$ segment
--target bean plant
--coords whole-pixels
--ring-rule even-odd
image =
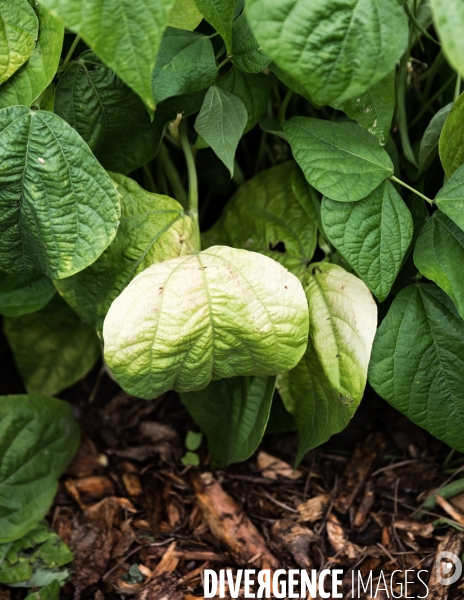
[[[180,0],[0,0],[0,312],[4,317],[4,331],[28,394],[0,398],[0,555],[34,529],[49,509],[59,477],[78,445],[78,432],[69,404],[52,397],[82,379],[103,356],[103,367],[128,394],[149,400],[176,392],[207,439],[215,467],[244,460],[253,454],[266,431],[296,427],[300,438],[296,461],[348,425],[364,394],[367,385],[413,421],[458,451],[464,451],[464,101],[460,91],[464,66],[464,4],[459,0]],[[29,586],[34,572],[15,574],[13,563],[1,581]]]

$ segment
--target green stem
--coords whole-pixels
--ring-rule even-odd
[[[163,166],[164,171],[172,188],[175,199],[179,201],[185,209],[188,207],[188,199],[187,194],[179,176],[179,174],[171,159],[169,152],[165,144],[161,142],[158,152],[158,156]]]
[[[417,19],[412,12],[409,7],[407,1],[404,5],[405,10],[409,18],[415,27],[428,39],[441,47],[441,43],[436,40],[432,35],[430,35],[423,25]]]
[[[143,168],[144,176],[146,180],[146,186],[150,192],[155,193],[157,193],[157,188],[155,183],[150,169],[148,165],[144,165]]]
[[[410,142],[408,130],[408,122],[405,99],[406,91],[407,66],[410,54],[409,55],[409,49],[402,57],[398,74],[397,93],[397,122],[402,146],[405,157],[412,165],[418,168],[418,165]]]
[[[424,195],[418,191],[401,180],[392,175],[389,179],[392,181],[397,183],[402,186],[411,191],[432,205],[434,204],[434,201]]]
[[[65,70],[64,69],[70,61],[75,50],[77,46],[81,39],[81,35],[76,35],[76,36],[64,60],[61,66],[61,69]]]
[[[290,89],[288,89],[280,107],[278,115],[278,119],[281,123],[285,121],[286,111],[289,103],[293,95],[293,91]]]
[[[201,241],[199,225],[198,202],[198,181],[194,157],[191,146],[188,139],[185,125],[181,123],[179,129],[180,139],[187,166],[189,186],[188,199],[188,210],[194,224],[195,248],[197,252],[201,252]]]
[[[211,39],[219,35],[219,33],[217,32],[214,33],[208,36],[205,36],[209,39]]]
[[[461,91],[461,85],[462,79],[460,74],[458,74],[456,82],[455,90],[454,95],[454,102],[456,102],[460,95]]]
[[[435,101],[450,85],[456,77],[456,75],[454,72],[453,74],[437,92],[431,97],[428,100],[421,109],[416,116],[410,123],[410,127],[412,127],[416,124],[429,108]]]
[[[219,71],[223,66],[229,62],[230,62],[230,58],[229,57],[225,59],[218,65],[217,70]]]

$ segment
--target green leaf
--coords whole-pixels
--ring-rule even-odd
[[[33,593],[28,595],[25,600],[59,600],[60,592],[60,587],[58,581],[54,580],[38,592]]]
[[[235,4],[235,0],[195,0],[198,9],[204,17],[216,30],[223,38],[228,52],[230,53],[232,48],[232,26]]]
[[[392,71],[405,50],[408,39],[408,26],[406,16],[395,0],[347,0],[343,2],[336,0],[283,0],[279,2],[272,0],[247,0],[247,16],[256,37],[266,53],[285,71],[305,88],[318,104],[329,104],[360,96],[370,89]]]
[[[33,312],[39,310],[48,303],[55,293],[55,289],[49,278],[39,274],[23,275],[9,274],[0,272],[0,314],[6,316],[12,317]]]
[[[79,381],[94,365],[100,355],[100,345],[93,329],[82,323],[75,313],[57,295],[40,311],[16,317],[4,318],[4,330],[26,389],[29,393],[55,394]]]
[[[453,103],[449,103],[438,111],[431,120],[425,131],[421,141],[419,153],[419,168],[420,172],[424,172],[432,163],[438,153],[438,146],[441,133],[444,123],[448,116],[453,105]]]
[[[0,86],[0,109],[17,104],[31,106],[38,97],[51,82],[56,72],[59,62],[62,48],[64,29],[62,23],[41,6],[37,4],[36,9],[39,22],[39,36],[33,52],[29,59],[19,70]]]
[[[254,453],[262,439],[268,421],[275,384],[275,377],[235,377],[211,382],[203,391],[180,394],[182,402],[208,439],[208,447],[216,467],[224,467],[232,463],[244,461]]]
[[[351,203],[342,203],[324,198],[322,204],[322,220],[325,233],[330,241],[341,253],[360,277],[381,302],[386,299],[398,274],[412,239],[413,231],[413,221],[408,208],[390,182],[386,181],[362,201]]]
[[[446,57],[452,66],[459,74],[464,75],[464,42],[462,34],[464,23],[464,6],[460,0],[430,0],[434,18],[434,23],[443,46],[443,50]]]
[[[4,83],[8,79],[26,62],[33,52],[38,36],[39,23],[36,14],[27,0],[0,0],[0,84]]]
[[[261,73],[246,73],[234,67],[216,81],[216,85],[220,88],[231,93],[241,99],[247,111],[248,118],[244,133],[246,133],[259,122],[266,112],[270,96],[271,86],[271,82],[269,77]]]
[[[317,240],[317,230],[312,209],[312,196],[317,194],[306,182],[300,170],[294,162],[288,162],[264,171],[242,185],[224,209],[220,218],[213,227],[202,239],[205,246],[220,243],[255,251],[273,258],[299,277],[304,274],[315,251]],[[294,192],[294,180],[300,181],[299,196]]]
[[[174,3],[168,17],[166,25],[172,27],[180,28],[186,30],[194,30],[199,25],[203,18],[196,5],[194,0],[174,0]]]
[[[198,450],[201,444],[202,438],[202,433],[195,432],[191,431],[188,431],[186,436],[185,445],[187,449],[188,450],[193,451],[191,452]]]
[[[269,63],[269,69],[275,74],[277,78],[281,81],[290,89],[297,94],[308,100],[311,104],[316,105],[314,100],[306,88],[282,69],[274,62]]]
[[[201,136],[230,171],[231,177],[233,174],[235,153],[248,121],[247,111],[242,100],[233,94],[214,85],[209,88],[195,122],[195,130]]]
[[[450,178],[453,174],[464,162],[464,93],[462,93],[453,105],[444,123],[439,140],[439,154],[443,167],[448,178]]]
[[[167,115],[162,106],[158,107],[153,123],[141,99],[116,76],[112,70],[100,61],[92,51],[86,51],[75,61],[71,63],[61,77],[56,90],[55,105],[55,112],[77,130],[106,169],[124,173],[130,172],[154,159],[166,123],[170,118],[174,119],[176,115],[174,108]]]
[[[369,371],[369,382],[378,394],[415,423],[459,451],[464,451],[464,439],[462,435],[464,424],[464,389],[462,383],[464,356],[464,324],[452,302],[442,290],[433,284],[422,284],[407,287],[398,294],[376,334]]]
[[[342,202],[356,201],[366,197],[387,178],[393,174],[393,163],[384,149],[379,146],[375,137],[356,124],[346,122],[337,123],[306,117],[294,117],[283,123],[284,131],[288,138],[294,157],[302,169],[309,183],[328,198]]]
[[[214,82],[217,74],[217,68],[214,50],[209,38],[201,34],[174,28],[169,26],[163,34],[152,78],[152,86],[154,99],[157,104],[167,98],[185,93],[198,91],[208,87]]]
[[[130,87],[138,94],[149,108],[155,109],[151,86],[151,77],[163,31],[167,23],[174,0],[166,0],[41,0],[41,2],[63,21],[67,28],[81,35],[89,47]]]
[[[187,466],[194,466],[198,467],[200,465],[200,461],[199,457],[196,453],[189,451],[181,458],[182,465]]]
[[[79,430],[73,418],[71,406],[62,401],[44,396],[32,395],[0,396],[0,543],[7,543],[19,539],[34,527],[48,512],[57,488],[57,480],[64,470],[77,449],[79,438]]]
[[[104,322],[105,359],[120,385],[130,393],[147,399],[156,397],[171,389],[181,392],[200,390],[208,385],[211,380],[242,375],[268,376],[288,370],[297,364],[304,352],[307,343],[308,323],[307,301],[302,287],[297,278],[269,258],[256,253],[219,246],[215,246],[193,256],[170,259],[150,267],[137,276],[113,303]]]
[[[464,261],[464,232],[448,217],[438,210],[433,215],[423,229],[417,241],[414,253],[414,261],[416,266],[424,276],[433,281],[443,289],[454,302],[461,316],[464,317],[464,282],[462,268]]]
[[[342,103],[335,105],[335,107],[343,111],[352,119],[356,120],[358,124],[375,136],[382,146],[386,143],[390,130],[395,107],[395,80],[396,72],[395,69],[378,83],[364,93]]]
[[[181,205],[170,197],[146,192],[134,181],[121,175],[111,174],[120,196],[121,202],[121,222],[114,241],[94,264],[72,277],[56,281],[55,285],[59,292],[84,322],[95,327],[100,334],[104,319],[111,304],[136,275],[151,265],[167,259],[194,253],[194,236],[192,220],[184,211]]]
[[[246,18],[245,13],[243,13],[233,22],[231,60],[234,65],[243,71],[250,73],[259,73],[270,64],[270,59],[262,51],[256,39],[253,34]]]
[[[66,277],[81,270],[96,260],[113,239],[118,225],[119,211],[118,196],[110,179],[79,135],[60,117],[48,111],[33,111],[21,105],[0,110],[0,147],[2,155],[0,170],[0,268],[8,272],[29,273],[40,270],[51,278]]]
[[[436,205],[462,229],[464,229],[464,165],[458,168],[444,186],[438,193],[435,199]]]

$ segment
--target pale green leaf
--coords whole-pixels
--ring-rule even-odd
[[[375,137],[356,124],[347,122],[339,123],[305,117],[294,117],[283,123],[283,128],[291,147],[293,155],[303,171],[309,183],[328,198],[342,202],[356,201],[366,197],[387,178],[393,174],[393,163],[384,149],[379,146]]]
[[[235,4],[235,0],[195,0],[198,9],[203,16],[216,30],[223,38],[228,52],[231,52],[232,46],[232,27]]]
[[[419,153],[419,168],[420,172],[424,172],[432,163],[438,152],[438,146],[441,133],[445,121],[449,114],[453,104],[449,103],[438,111],[431,120],[425,131],[421,141]]]
[[[194,236],[192,220],[184,211],[179,203],[169,197],[146,192],[134,181],[121,175],[111,174],[120,196],[121,204],[121,222],[113,242],[97,261],[84,270],[71,277],[55,281],[55,285],[59,292],[84,322],[95,327],[100,334],[103,325],[103,321],[113,300],[117,297],[135,276],[152,264],[171,258],[192,254],[194,250]]]
[[[416,243],[414,254],[414,261],[416,266],[424,276],[438,284],[454,302],[461,316],[464,317],[464,280],[463,275],[464,253],[464,232],[450,219],[438,209],[433,215],[423,229]]]
[[[462,33],[464,26],[464,5],[461,0],[430,0],[431,5],[434,18],[434,23],[443,46],[443,50],[447,59],[453,67],[460,75],[464,75],[464,41]]]
[[[28,0],[0,0],[0,84],[4,83],[8,79],[24,64],[31,55],[34,49],[38,36],[39,23],[36,15]]]
[[[120,209],[117,193],[110,179],[77,132],[58,116],[48,111],[33,111],[21,105],[0,110],[0,150],[2,157],[0,168],[0,268],[8,272],[27,273],[39,270],[51,277],[60,278],[76,273],[95,261],[116,235]]]
[[[100,356],[100,344],[93,329],[80,321],[78,317],[57,294],[44,308],[37,312],[16,317],[5,317],[4,322],[4,330],[26,389],[29,393],[56,394],[77,382],[88,373]]]
[[[442,128],[439,140],[439,154],[443,167],[448,178],[450,178],[453,174],[464,162],[464,93],[462,93],[453,105],[446,119]]]
[[[64,29],[62,23],[48,12],[43,6],[37,5],[36,9],[39,22],[39,36],[33,52],[28,60],[16,73],[0,86],[0,109],[17,104],[30,106],[47,87],[54,77],[59,63],[63,42]]]
[[[312,212],[312,196],[317,193],[308,185],[296,163],[288,162],[264,171],[242,185],[225,208],[220,218],[211,230],[202,237],[204,245],[221,243],[262,253],[274,259],[299,277],[304,274],[313,256],[317,241],[317,229]],[[299,195],[294,194],[294,180],[300,181]]]
[[[241,99],[233,94],[214,85],[209,88],[195,122],[195,130],[213,150],[230,171],[231,177],[233,174],[235,153],[248,121],[247,109]]]
[[[25,275],[9,274],[0,272],[0,314],[6,316],[17,316],[33,312],[40,309],[48,303],[55,293],[55,289],[52,283],[48,277],[37,274]]]
[[[438,193],[435,199],[435,202],[438,207],[462,229],[464,230],[464,165],[457,169],[444,186]]]
[[[174,0],[174,3],[170,12],[169,13],[166,25],[169,26],[179,28],[186,30],[194,30],[199,25],[203,18],[196,5],[194,0]]]
[[[215,246],[193,256],[170,259],[150,267],[137,276],[113,303],[104,322],[105,359],[118,382],[128,393],[145,398],[154,398],[171,389],[181,392],[200,390],[208,385],[211,380],[237,376],[268,376],[287,371],[298,363],[306,347],[308,331],[307,300],[299,280],[270,258],[257,253],[219,246]]]
[[[62,20],[67,28],[81,35],[87,44],[122,80],[138,94],[149,108],[155,109],[151,86],[151,77],[163,31],[167,23],[170,11],[174,4],[174,0],[40,0],[43,4]]]
[[[79,430],[73,418],[70,405],[62,401],[44,396],[32,395],[0,396],[0,543],[7,543],[19,539],[34,527],[48,512],[57,489],[57,480],[64,470],[77,449],[79,438]]]
[[[185,393],[181,394],[182,402],[207,438],[209,451],[212,456],[216,467],[224,467],[232,463],[244,461],[254,453],[262,439],[269,416],[275,385],[275,377],[234,377],[211,382],[203,391]]]
[[[330,242],[338,249],[359,276],[380,301],[385,300],[399,272],[413,235],[413,220],[407,207],[392,184],[387,180],[362,201],[351,203],[342,203],[324,198],[322,204],[322,220],[325,233]]]
[[[233,22],[231,60],[234,65],[243,71],[250,73],[259,73],[270,64],[270,60],[261,49],[256,39],[253,34],[246,18],[245,13],[243,13]]]
[[[442,290],[433,284],[411,285],[400,292],[380,326],[376,335],[369,370],[369,382],[378,394],[415,423],[459,451],[464,451],[464,439],[462,434],[464,426],[464,388],[462,384],[462,376],[464,365],[464,324],[452,302]]]
[[[198,91],[206,88],[214,82],[217,74],[217,68],[214,50],[209,38],[201,34],[171,27],[168,27],[163,34],[152,77],[152,86],[154,99],[156,104],[167,98],[185,93]]]
[[[344,101],[358,96],[370,89],[392,71],[405,50],[408,39],[408,27],[406,15],[394,0],[321,0],[247,0],[247,16],[255,35],[266,54],[294,79],[303,86],[319,105]]]

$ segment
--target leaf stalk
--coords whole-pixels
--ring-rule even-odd
[[[195,250],[200,253],[201,249],[201,241],[199,225],[198,200],[198,180],[193,151],[187,136],[185,125],[182,122],[179,129],[180,140],[187,166],[189,187],[188,194],[188,212],[192,219],[194,224],[194,230]]]

